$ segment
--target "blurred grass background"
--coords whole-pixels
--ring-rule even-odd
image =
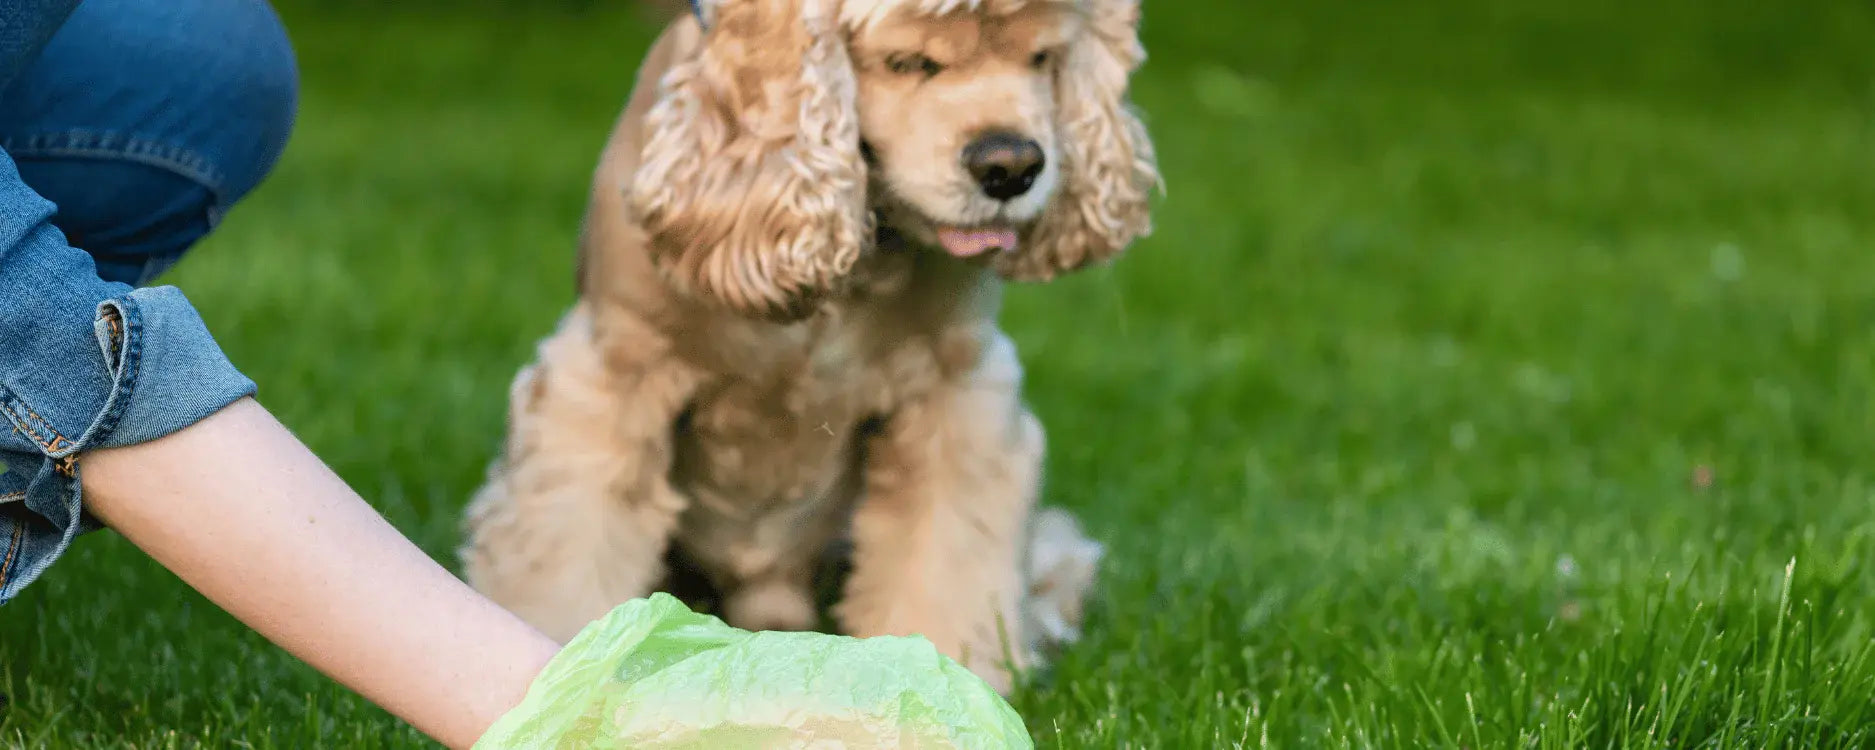
[[[1031,396],[1052,434],[1048,501],[1075,509],[1112,551],[1086,641],[1017,701],[1042,747],[1858,747],[1875,742],[1875,604],[1875,473],[1875,7],[1866,2],[1353,0],[1283,3],[1147,0],[1148,63],[1135,91],[1159,142],[1169,187],[1153,236],[1113,268],[1014,292],[1005,319],[1028,361]],[[298,46],[305,86],[300,128],[279,171],[174,275],[275,410],[404,530],[451,565],[458,511],[500,436],[505,383],[571,298],[572,251],[591,166],[655,27],[629,3],[290,1],[279,5]],[[0,616],[0,747],[421,747],[421,738],[250,634],[118,539],[97,534]]]

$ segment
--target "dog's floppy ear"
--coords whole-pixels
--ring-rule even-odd
[[[1010,279],[1041,281],[1114,256],[1151,230],[1149,203],[1153,191],[1161,184],[1154,147],[1145,125],[1134,111],[1128,96],[1131,76],[1144,61],[1145,51],[1139,39],[1140,0],[1083,0],[1086,26],[1064,52],[1056,81],[1058,130],[1063,158],[1061,191],[1052,208],[1040,219],[1030,238],[1028,251],[1000,256],[998,270]]]
[[[660,83],[658,99],[645,117],[645,147],[629,188],[629,204],[648,233],[653,260],[673,283],[745,314],[787,319],[811,313],[817,299],[840,284],[864,249],[872,232],[865,201],[866,175],[860,152],[855,75],[837,24],[837,0],[707,0],[700,5],[707,28],[695,55],[674,65]]]

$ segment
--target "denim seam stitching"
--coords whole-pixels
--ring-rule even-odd
[[[168,170],[200,184],[214,194],[217,204],[223,198],[225,178],[206,157],[191,149],[147,138],[108,131],[76,129],[0,139],[0,147],[16,158],[49,157],[71,157],[126,160]]]
[[[107,361],[115,355],[113,374],[113,393],[107,397],[105,409],[81,438],[85,444],[95,444],[112,433],[132,399],[140,372],[142,335],[142,322],[139,308],[133,297],[126,297],[101,303],[99,313],[101,317],[114,312],[115,324],[111,326],[118,339],[115,343],[116,352],[104,351]]]
[[[23,524],[16,524],[7,551],[4,561],[0,561],[0,589],[4,589],[18,552],[22,545],[25,527]]]
[[[20,396],[4,386],[0,386],[0,410],[15,424],[15,431],[25,435],[30,439],[44,452],[49,454],[66,440],[63,436],[31,408]],[[14,408],[16,404],[30,416],[23,416]],[[41,430],[50,437],[42,437]]]

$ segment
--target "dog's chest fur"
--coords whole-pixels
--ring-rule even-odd
[[[713,576],[725,582],[800,574],[844,530],[846,519],[862,491],[865,442],[887,422],[897,408],[974,365],[993,312],[997,283],[981,272],[946,260],[907,255],[875,262],[874,281],[811,319],[789,325],[722,317],[708,331],[675,338],[688,359],[710,374],[674,426],[672,484],[691,501],[678,534],[679,541]]]

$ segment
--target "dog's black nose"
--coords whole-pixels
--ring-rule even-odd
[[[1040,145],[1033,140],[1009,133],[997,132],[982,136],[965,148],[963,158],[966,167],[987,195],[999,201],[1008,201],[1027,193],[1044,170],[1046,157]]]

